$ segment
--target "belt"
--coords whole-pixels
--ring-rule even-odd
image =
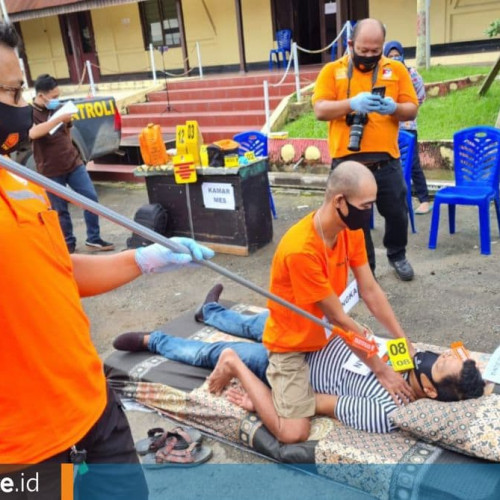
[[[392,160],[381,160],[379,161],[371,162],[367,163],[363,163],[370,171],[374,172],[382,168],[388,164]]]

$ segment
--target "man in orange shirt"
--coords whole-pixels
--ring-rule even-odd
[[[400,279],[406,281],[413,279],[414,272],[405,255],[408,235],[408,210],[406,198],[406,187],[399,158],[398,140],[399,122],[415,119],[418,111],[418,100],[410,77],[404,65],[382,55],[386,28],[376,19],[363,19],[356,24],[349,42],[349,54],[325,66],[318,76],[312,101],[317,119],[329,122],[329,147],[333,170],[340,162],[350,159],[363,163],[371,170],[375,177],[378,188],[376,203],[378,210],[385,220],[385,232],[383,241],[389,262]],[[370,232],[370,224],[368,219],[363,227],[370,267],[375,271],[375,254]]]
[[[270,291],[319,318],[326,317],[328,322],[344,330],[364,334],[363,329],[343,311],[339,296],[347,286],[348,274],[351,269],[358,283],[360,294],[371,312],[393,337],[405,337],[404,333],[395,316],[384,293],[376,281],[368,265],[362,228],[370,216],[372,206],[376,198],[377,188],[373,174],[362,164],[348,160],[332,171],[328,180],[324,202],[318,210],[308,215],[288,230],[278,245],[272,262]],[[219,394],[233,376],[239,379],[264,424],[276,438],[285,443],[292,443],[307,440],[310,429],[310,419],[316,412],[316,398],[310,384],[306,353],[323,349],[335,335],[335,331],[327,332],[321,327],[274,301],[267,301],[270,314],[264,329],[263,342],[269,353],[269,365],[266,373],[271,389],[247,368],[231,349],[224,350],[214,371],[209,378],[209,390]],[[370,367],[381,384],[398,404],[413,400],[415,395],[409,384],[376,356],[369,359],[362,353],[352,349]]]
[[[213,256],[213,252],[189,239],[178,239],[192,254],[175,253],[159,245],[155,245],[105,256],[69,255],[56,211],[51,208],[45,191],[0,167],[0,364],[2,371],[0,379],[0,464],[15,464],[12,469],[37,464],[31,471],[25,469],[16,475],[0,475],[0,483],[12,499],[52,500],[60,497],[59,464],[87,462],[89,471],[76,477],[79,498],[97,500],[146,500],[148,492],[125,415],[113,391],[107,385],[101,360],[91,341],[89,322],[81,303],[81,297],[96,295],[116,288],[144,274],[159,272],[188,262]],[[32,123],[31,109],[22,98],[23,80],[15,50],[19,38],[11,26],[0,22],[0,146],[5,154],[14,151],[19,139],[27,136]],[[22,491],[28,479],[33,479],[31,491]],[[108,464],[121,464],[110,469]]]

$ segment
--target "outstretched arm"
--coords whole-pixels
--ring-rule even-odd
[[[135,260],[135,250],[129,250],[119,253],[104,255],[92,255],[72,254],[73,270],[80,294],[80,296],[85,297],[101,294],[119,287],[133,280],[142,274],[142,273]]]

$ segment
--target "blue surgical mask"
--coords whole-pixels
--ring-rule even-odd
[[[398,61],[402,63],[404,63],[404,59],[403,56],[393,56],[392,59]]]
[[[46,105],[46,108],[49,110],[54,110],[60,107],[60,100],[58,99],[50,99]]]

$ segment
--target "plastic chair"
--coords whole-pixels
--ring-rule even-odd
[[[434,202],[428,248],[436,249],[441,204],[448,204],[449,230],[450,234],[455,234],[455,221],[456,205],[477,205],[479,213],[480,249],[482,255],[489,255],[491,251],[490,221],[489,212],[491,201],[494,201],[500,234],[500,209],[499,186],[500,158],[500,130],[489,126],[479,126],[469,128],[456,132],[453,137],[454,145],[454,158],[455,186],[442,188],[436,193]]]
[[[283,68],[286,68],[287,64],[287,52],[291,54],[291,45],[292,31],[288,29],[276,31],[276,35],[277,49],[270,49],[269,60],[269,69],[272,70],[274,63],[274,55],[276,55],[276,59],[277,67],[280,68],[280,54],[282,55],[283,61]]]
[[[255,156],[268,156],[268,139],[266,135],[258,131],[241,132],[233,136],[233,139],[240,144],[239,150],[239,154],[242,155],[246,152],[250,151],[254,152]],[[277,219],[277,213],[270,185],[269,187],[269,199],[271,211],[274,219]]]
[[[413,156],[415,149],[417,146],[415,135],[400,129],[398,137],[398,144],[400,152],[400,159],[407,188],[407,197],[408,213],[412,230],[412,233],[416,233],[415,218],[412,202],[411,187],[411,176],[412,172]],[[372,209],[370,225],[372,230],[374,227],[374,210]]]

